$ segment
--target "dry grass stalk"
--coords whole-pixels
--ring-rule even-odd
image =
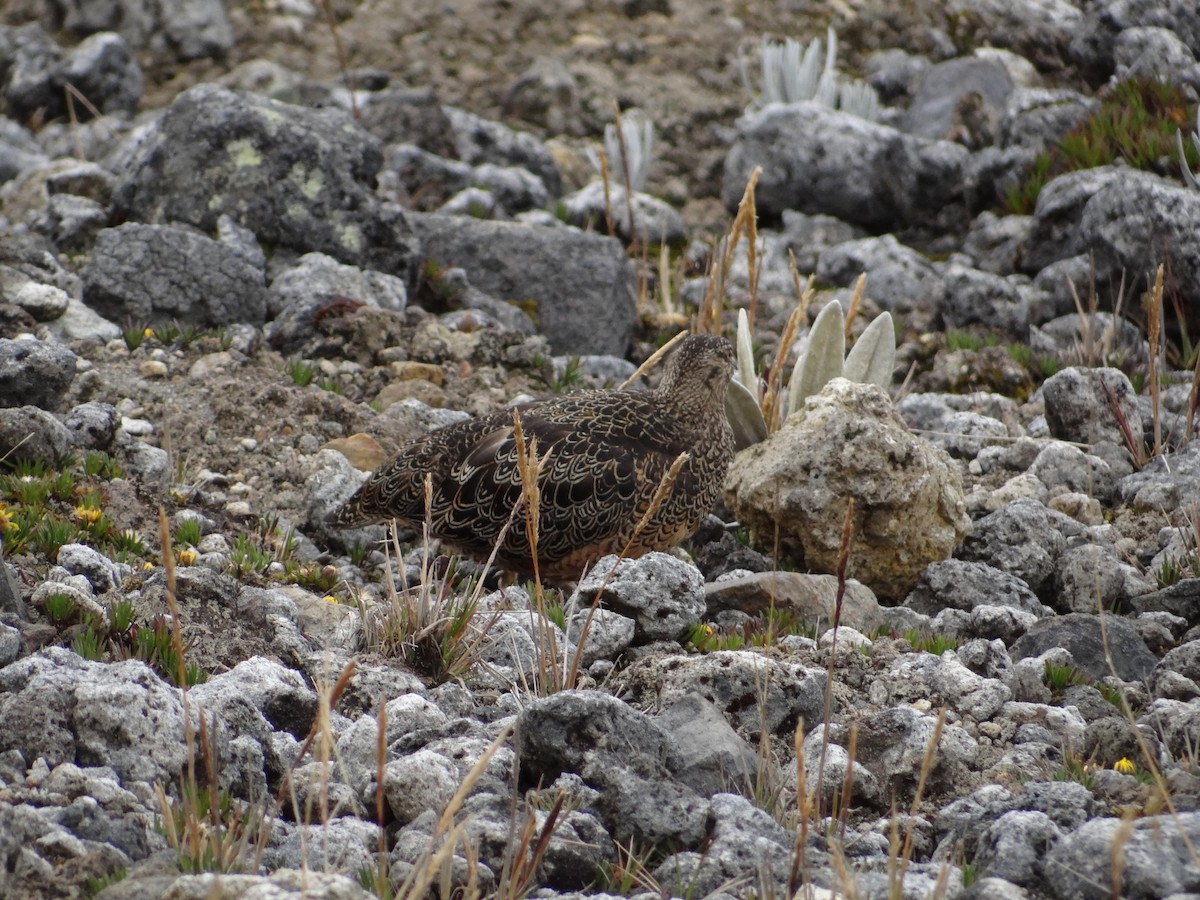
[[[77,115],[75,109],[75,101],[78,100],[89,112],[96,121],[102,118],[102,114],[72,83],[68,82],[64,85],[64,95],[67,108],[70,129],[75,147],[76,157],[81,160],[87,159],[79,131]]]
[[[799,720],[794,733],[794,747],[797,783],[797,821],[788,886],[788,897],[795,897],[801,885],[807,883],[807,863],[805,851],[813,809],[806,776],[805,764],[803,720]]]
[[[756,236],[754,191],[762,171],[761,167],[756,167],[750,175],[736,215],[725,240],[723,253],[714,255],[705,297],[700,307],[695,331],[699,333],[720,333],[723,315],[726,281],[736,247],[744,231],[753,236],[748,254],[750,264],[751,292],[751,308],[747,315],[753,325],[756,286]]]
[[[428,845],[393,896],[398,899],[415,900],[429,896],[436,881],[441,881],[443,889],[437,896],[450,896],[452,892],[448,888],[450,866],[455,849],[464,837],[466,822],[455,823],[455,819],[464,802],[494,756],[513,733],[510,727],[501,732],[467,774],[437,820]],[[471,898],[481,896],[477,885],[469,884],[463,888],[453,890],[453,894]]]
[[[847,750],[848,761],[846,774],[843,783],[838,813],[839,821],[839,835],[841,840],[845,841],[845,833],[847,828],[853,788],[855,770],[854,765],[857,749],[857,724],[852,724],[849,731]]]
[[[903,892],[903,880],[910,861],[913,848],[913,834],[918,810],[923,797],[928,777],[933,768],[946,720],[946,711],[943,707],[939,713],[924,754],[916,788],[905,827],[905,833],[896,880],[892,884],[892,895],[899,898]]]
[[[844,320],[844,337],[848,343],[852,335],[853,324],[858,314],[865,291],[866,273],[864,272],[857,279]]]
[[[350,78],[346,54],[338,30],[332,0],[320,0],[320,5],[332,38],[339,69],[350,98],[352,116],[356,120],[360,118],[360,111],[358,107],[355,91],[355,87]]]
[[[1156,457],[1162,453],[1162,441],[1160,391],[1158,361],[1159,356],[1163,305],[1163,285],[1164,267],[1160,264],[1157,269],[1153,290],[1147,298],[1147,333],[1149,346],[1148,373],[1154,440],[1151,456]]]
[[[666,356],[675,346],[687,336],[689,332],[683,331],[673,337],[657,350],[640,365],[635,372],[622,382],[618,389],[623,390],[627,389],[639,379],[654,368],[660,360]]]
[[[518,835],[512,835],[506,848],[504,864],[495,896],[501,898],[523,898],[533,886],[537,871],[545,855],[558,824],[566,798],[565,791],[559,791],[553,805],[540,829],[532,809],[527,806],[522,827]]]
[[[782,381],[787,360],[795,341],[800,324],[806,320],[806,304],[802,302],[793,311],[781,335],[774,364],[769,371],[760,403],[769,434],[779,430],[782,423],[786,406],[786,394]],[[807,289],[811,292],[812,278]]]

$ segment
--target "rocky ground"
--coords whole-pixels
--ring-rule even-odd
[[[1200,191],[1186,185],[1173,136],[1196,125],[1200,16],[1188,3],[1052,2],[922,4],[714,2],[441,3],[67,4],[17,1],[0,14],[0,888],[2,896],[745,896],[1182,897],[1200,893],[1200,478],[1194,336],[1200,326]],[[536,586],[446,555],[411,532],[330,531],[322,517],[411,435],[527,398],[621,383],[654,348],[689,326],[736,334],[737,310],[751,312],[752,387],[761,392],[801,357],[842,360],[807,331],[831,301],[850,312],[849,342],[886,312],[898,343],[891,377],[836,379],[744,444],[717,508],[679,554],[603,560],[577,584]],[[869,119],[816,102],[765,104],[756,90],[763,37],[823,38],[837,28],[840,70],[872,84],[883,108]],[[618,183],[607,206],[589,157],[618,108],[645,110],[656,131],[651,165],[628,204]],[[1134,120],[1118,158],[1068,164],[1065,147],[1116,133]],[[757,243],[724,241],[748,182],[756,179]]]

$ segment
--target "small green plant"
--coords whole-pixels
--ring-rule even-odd
[[[1056,696],[1061,694],[1069,687],[1080,685],[1089,684],[1091,680],[1089,677],[1072,665],[1058,665],[1048,662],[1045,665],[1045,683]]]
[[[1033,167],[1020,184],[1005,192],[1004,203],[1010,213],[1027,214],[1033,210],[1041,186],[1063,173],[1113,164],[1119,160],[1134,168],[1187,177],[1186,172],[1200,160],[1200,144],[1185,148],[1179,129],[1189,121],[1189,104],[1182,87],[1152,78],[1136,77],[1119,82],[1101,101],[1098,107],[1048,151],[1035,160]]]
[[[990,334],[982,335],[972,332],[957,330],[949,330],[945,336],[947,350],[952,352],[960,350],[977,351],[986,347],[998,346],[999,341],[997,337]]]
[[[181,336],[182,330],[179,324],[173,321],[162,324],[153,330],[153,334],[163,345],[171,345]]]
[[[567,358],[562,374],[555,376],[551,384],[552,390],[556,393],[562,393],[578,386],[582,380],[582,372],[579,355],[575,355]]]
[[[100,661],[104,656],[106,648],[106,642],[94,625],[89,624],[73,638],[71,645],[72,650],[82,658],[91,661]]]
[[[75,613],[75,604],[73,599],[69,594],[57,592],[47,597],[45,603],[46,614],[51,623],[60,626],[66,623]]]
[[[198,545],[202,537],[202,531],[200,521],[194,518],[181,519],[175,529],[173,536],[174,543],[194,548]]]
[[[344,394],[345,390],[345,386],[336,378],[332,376],[323,376],[316,380],[317,386],[322,390],[340,395]]]
[[[348,548],[348,556],[351,563],[355,566],[361,568],[371,547],[365,543],[356,543]]]
[[[111,480],[123,477],[124,473],[122,468],[116,459],[103,451],[89,451],[85,454],[83,464],[84,474],[89,477],[97,477],[107,480]]]
[[[290,560],[285,566],[284,580],[297,584],[309,590],[319,593],[328,595],[334,590],[338,581],[338,574],[336,568],[330,565],[322,565],[314,563],[298,563]]]
[[[230,565],[234,574],[239,577],[248,573],[263,573],[275,560],[273,554],[265,549],[249,535],[237,535],[234,540],[230,556]]]
[[[48,515],[39,520],[37,525],[27,532],[27,539],[21,546],[35,554],[53,558],[62,546],[76,541],[77,532],[73,524]]]
[[[150,624],[137,627],[132,630],[132,641],[128,650],[134,658],[140,659],[173,684],[179,687],[180,657],[173,641],[170,627],[165,616],[157,616]],[[184,662],[184,678],[188,686],[194,686],[207,680],[207,675],[195,662]],[[119,657],[128,654],[118,652]]]
[[[1074,753],[1066,753],[1062,763],[1054,772],[1052,776],[1054,781],[1073,781],[1079,783],[1090,790],[1094,788],[1093,766]]]
[[[110,886],[124,880],[128,874],[124,868],[118,868],[105,875],[95,876],[89,876],[85,879],[84,886],[85,894],[90,897],[94,897]]]
[[[902,635],[907,642],[916,650],[940,656],[948,650],[952,651],[958,648],[958,642],[955,638],[942,634],[934,634],[922,632],[916,629],[908,629]]]
[[[300,387],[306,387],[314,381],[317,371],[316,366],[300,358],[294,358],[285,365],[285,373],[290,377],[294,384]]]

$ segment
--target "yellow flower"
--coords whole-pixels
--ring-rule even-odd
[[[5,504],[0,501],[0,535],[10,530],[15,531],[19,530],[18,524],[13,520],[8,512]]]
[[[177,555],[178,562],[184,566],[189,566],[193,564],[197,558],[197,554],[195,550],[190,548],[183,548],[178,550]]]
[[[149,327],[146,327],[143,332],[143,338],[151,338],[155,337],[155,333],[153,329]]]
[[[1123,757],[1115,762],[1112,768],[1116,771],[1125,774],[1133,774],[1136,770],[1135,764],[1127,758]]]
[[[331,595],[325,595],[323,599],[328,603],[336,604],[339,602],[335,596]]]
[[[148,571],[153,569],[154,565],[149,562],[144,562],[142,566],[143,571]]]
[[[99,521],[102,515],[102,511],[98,508],[81,505],[75,507],[76,519],[86,526],[94,524]]]

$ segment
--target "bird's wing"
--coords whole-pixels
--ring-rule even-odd
[[[542,558],[558,559],[581,547],[602,544],[627,531],[644,510],[662,475],[680,452],[656,430],[653,405],[637,400],[596,407],[594,397],[577,396],[519,411],[525,443],[542,460],[537,482],[540,496],[538,550]],[[480,434],[443,481],[434,507],[441,534],[468,547],[483,534],[494,539],[523,494],[515,430],[510,413],[489,417],[491,427]],[[520,512],[504,544],[509,555],[520,557],[530,551],[525,524]]]

